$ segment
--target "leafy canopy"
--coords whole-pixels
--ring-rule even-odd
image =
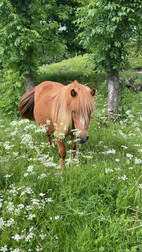
[[[9,68],[13,68],[18,71],[24,76],[30,73],[30,74],[34,75],[36,73],[39,59],[43,56],[43,51],[47,51],[48,54],[57,54],[63,50],[64,50],[64,46],[59,36],[59,24],[53,19],[53,15],[50,17],[51,10],[53,11],[55,0],[34,0],[30,1],[24,0],[1,0],[0,5],[0,14],[1,18],[0,27],[0,54],[2,57],[2,63]]]
[[[95,57],[96,64],[98,68],[107,72],[114,72],[119,70],[125,60],[127,53],[126,43],[131,39],[138,37],[140,38],[142,34],[142,0],[115,0],[111,1],[105,0],[77,0],[82,3],[82,7],[78,9],[77,16],[78,18],[76,22],[79,28],[84,30],[79,34],[80,43],[89,51],[94,53]]]

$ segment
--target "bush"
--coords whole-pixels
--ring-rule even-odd
[[[0,110],[6,115],[18,115],[18,107],[19,101],[21,97],[24,92],[24,78],[20,76],[18,72],[2,70],[0,75],[1,85],[0,91],[2,95],[1,94],[0,106]]]

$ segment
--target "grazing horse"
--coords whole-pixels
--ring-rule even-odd
[[[71,145],[71,150],[75,153],[76,150],[75,137],[74,131],[77,130],[77,137],[80,144],[85,143],[89,137],[87,132],[89,125],[91,114],[94,109],[94,101],[95,89],[91,89],[88,87],[80,84],[76,81],[66,86],[56,82],[45,81],[24,94],[20,102],[19,107],[19,112],[22,118],[26,118],[31,120],[35,120],[38,125],[44,125],[46,128],[47,137],[51,146],[51,134],[55,133],[54,134],[58,147],[58,153],[60,160],[60,168],[63,169],[63,161],[66,157],[65,138],[67,135],[71,135],[72,142]]]

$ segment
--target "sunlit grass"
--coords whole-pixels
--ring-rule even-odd
[[[53,140],[52,148],[49,147],[45,133],[32,121],[4,117],[0,113],[0,228],[0,251],[21,252],[49,251],[78,252],[96,252],[100,251],[125,252],[137,252],[142,251],[142,206],[141,202],[142,196],[142,173],[141,169],[142,163],[142,115],[141,111],[142,103],[142,94],[139,93],[135,95],[124,86],[120,96],[120,106],[118,122],[114,123],[106,121],[107,99],[107,89],[105,79],[105,74],[96,74],[92,66],[88,65],[88,55],[81,56],[48,66],[41,68],[38,83],[45,80],[51,80],[60,82],[66,84],[76,79],[81,83],[87,83],[91,88],[95,87],[97,90],[95,97],[96,103],[96,117],[91,119],[89,130],[89,141],[83,145],[78,145],[76,157],[72,163],[69,162],[70,151],[70,137],[66,138],[67,156],[65,162],[65,169],[63,172],[59,171],[59,163],[57,147]],[[120,76],[126,79],[133,75],[133,70],[120,73]]]
[[[141,251],[142,209],[141,199],[142,185],[141,159],[142,147],[141,143],[142,138],[141,131],[142,117],[140,109],[142,103],[141,94],[135,95],[128,93],[127,97],[129,101],[129,108],[123,116],[120,114],[119,120],[116,124],[105,122],[106,106],[106,101],[103,94],[96,94],[96,117],[92,118],[89,129],[90,140],[84,145],[78,146],[78,150],[74,161],[70,164],[68,163],[69,151],[67,154],[64,173],[58,170],[59,165],[57,147],[54,142],[50,149],[45,135],[34,122],[30,122],[26,120],[10,120],[1,116],[0,125],[0,146],[1,148],[0,171],[0,251],[10,251],[14,252],[25,251],[95,251]],[[70,150],[69,137],[66,142],[67,150]]]

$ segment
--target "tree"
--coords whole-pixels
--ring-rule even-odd
[[[118,114],[119,98],[119,72],[122,67],[125,63],[126,57],[128,53],[126,44],[134,37],[138,35],[142,34],[142,0],[78,0],[78,2],[82,4],[82,7],[78,9],[77,16],[78,18],[76,22],[80,29],[83,29],[79,36],[80,41],[83,45],[89,52],[93,52],[95,60],[96,65],[99,70],[103,70],[107,72],[108,99],[108,109],[107,113],[108,119],[116,119]]]
[[[80,52],[78,51],[83,52],[85,51],[82,46],[77,43],[79,42],[75,40],[79,32],[77,28],[74,23],[76,16],[75,17],[76,9],[81,6],[80,5],[77,0],[56,0],[56,4],[57,8],[54,8],[54,20],[55,20],[62,26],[60,27],[64,27],[66,29],[62,29],[61,35],[64,40],[67,47],[67,50],[71,53]],[[56,10],[58,11],[55,11]]]
[[[1,18],[0,25],[0,53],[4,67],[8,69],[13,69],[19,72],[19,75],[25,77],[25,85],[30,89],[33,85],[34,78],[37,73],[39,59],[43,54],[43,50],[45,50],[50,54],[54,53],[55,54],[60,52],[64,50],[64,46],[59,35],[59,26],[57,22],[49,14],[54,5],[55,0],[1,0],[0,7],[0,14]]]

